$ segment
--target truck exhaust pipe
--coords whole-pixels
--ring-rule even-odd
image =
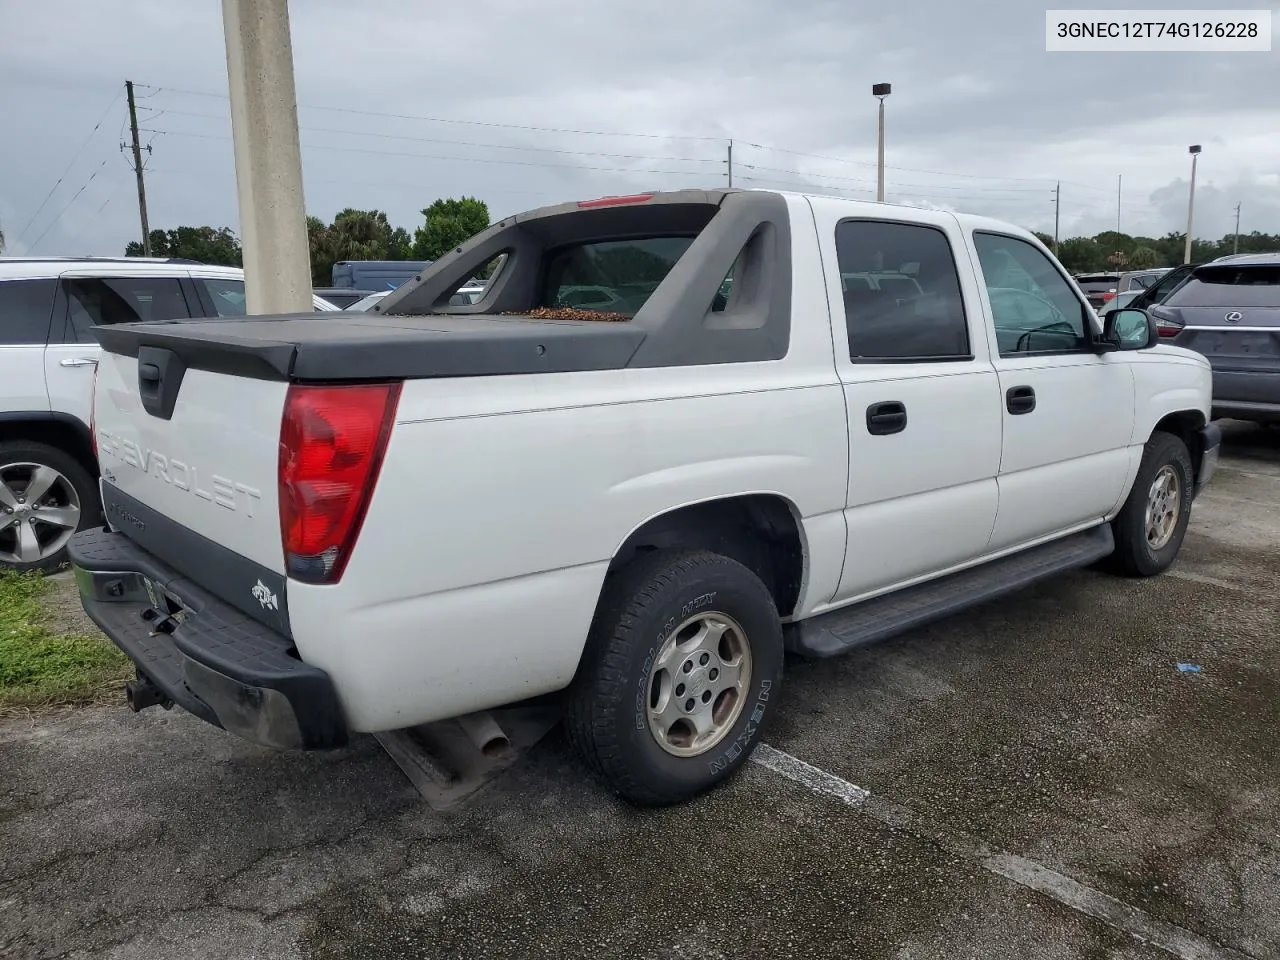
[[[172,701],[145,676],[138,674],[137,679],[125,682],[124,689],[126,701],[131,711],[136,713],[153,706],[161,706],[166,710],[172,707]]]
[[[470,741],[482,755],[492,758],[502,756],[510,750],[511,745],[509,737],[488,711],[482,711],[457,718],[458,722]]]

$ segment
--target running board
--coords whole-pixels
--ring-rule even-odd
[[[1116,544],[1110,523],[1102,525],[940,578],[887,594],[789,625],[786,637],[787,650],[809,658],[829,658],[861,646],[874,643],[1023,588],[1044,578],[1089,565],[1113,553]]]

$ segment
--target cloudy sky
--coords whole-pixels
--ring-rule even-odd
[[[477,195],[495,216],[565,199],[726,182],[726,144],[734,140],[734,185],[802,189],[858,197],[873,197],[876,126],[872,82],[891,81],[887,128],[887,199],[986,213],[1052,233],[1054,182],[1062,182],[1062,237],[1114,228],[1118,210],[1123,231],[1156,235],[1185,229],[1189,143],[1202,143],[1196,191],[1196,235],[1217,238],[1231,231],[1238,202],[1244,231],[1280,232],[1280,38],[1269,53],[1046,53],[1044,5],[1021,0],[986,0],[986,9],[953,0],[904,0],[876,5],[820,0],[472,0],[464,5],[398,0],[295,0],[290,4],[307,208],[327,220],[343,206],[384,209],[394,223],[413,229],[421,208],[439,196]],[[119,254],[139,232],[132,170],[119,145],[129,137],[122,83],[136,81],[152,228],[192,224],[238,227],[220,2],[213,0],[0,0],[0,223],[11,254]],[[1250,3],[1197,1],[1201,8],[1237,9]]]

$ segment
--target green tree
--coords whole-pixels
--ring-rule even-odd
[[[0,229],[0,253],[3,253],[5,246],[5,240],[4,233],[2,229]]]
[[[433,261],[490,226],[490,216],[486,203],[473,197],[440,198],[422,211],[426,223],[415,231],[412,246],[412,259]]]
[[[1073,237],[1060,242],[1059,259],[1066,268],[1073,273],[1090,272],[1102,269],[1105,264],[1105,252],[1099,248],[1093,238],[1085,237]]]
[[[1135,247],[1129,255],[1130,269],[1150,269],[1162,265],[1158,251],[1147,245]]]
[[[215,228],[211,226],[181,226],[172,230],[152,230],[149,235],[152,256],[182,258],[215,265],[242,266],[242,252],[240,241],[229,228]],[[139,257],[145,255],[141,241],[134,241],[127,244],[124,256]]]
[[[328,286],[332,281],[332,267],[335,262],[346,260],[402,260],[410,258],[410,237],[405,229],[391,226],[385,212],[378,210],[359,210],[352,208],[345,208],[336,215],[332,224],[325,225],[323,221],[313,216],[306,218],[313,285]]]
[[[1052,251],[1054,247],[1054,238],[1048,234],[1037,231],[1033,231],[1033,235],[1042,243]]]

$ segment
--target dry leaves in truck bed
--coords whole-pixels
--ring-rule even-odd
[[[540,307],[525,311],[507,311],[503,315],[530,317],[536,319],[561,320],[579,320],[603,322],[626,322],[632,319],[629,315],[621,313],[599,311],[570,307]]]

